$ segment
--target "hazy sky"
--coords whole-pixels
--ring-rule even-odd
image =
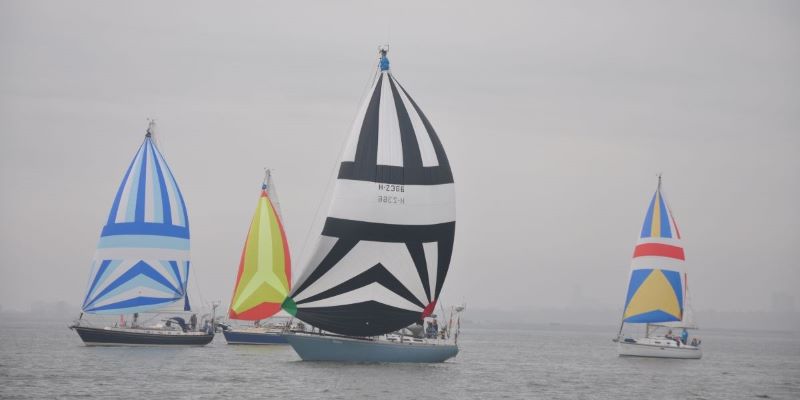
[[[193,268],[190,286],[206,300],[230,298],[243,241],[257,200],[264,167],[273,167],[294,260],[300,260],[312,224],[375,62],[377,45],[390,41],[392,70],[431,119],[451,159],[457,187],[457,232],[453,263],[443,294],[445,302],[464,301],[478,308],[621,307],[633,248],[659,171],[664,173],[664,191],[683,234],[695,309],[768,310],[773,293],[791,294],[800,307],[798,251],[800,244],[800,3],[795,1],[625,1],[465,2],[461,1],[305,2],[183,2],[33,1],[0,1],[0,306],[25,310],[33,300],[81,302],[97,239],[124,171],[142,140],[148,116],[159,121],[158,142],[184,193],[191,222]]]

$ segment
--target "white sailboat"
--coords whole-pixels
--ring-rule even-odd
[[[450,265],[455,233],[455,195],[453,177],[445,150],[434,129],[417,104],[390,71],[387,49],[383,47],[367,99],[361,107],[340,164],[329,211],[313,253],[283,306],[284,310],[316,328],[315,333],[289,332],[284,336],[303,360],[379,362],[441,362],[457,355],[458,320],[462,307],[452,309],[449,316],[439,315],[440,325],[434,313]]]
[[[680,234],[673,215],[661,191],[661,176],[659,176],[657,189],[649,205],[639,240],[634,252],[624,310],[619,332],[617,338],[619,355],[661,358],[699,359],[703,356],[698,337],[690,338],[689,329],[697,329],[689,297],[685,267],[685,257]],[[623,334],[623,329],[626,324],[645,324],[645,336],[637,339]],[[681,334],[673,334],[673,330],[681,329]]]

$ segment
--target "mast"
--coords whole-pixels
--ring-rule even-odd
[[[148,126],[146,130],[146,134],[145,137],[147,138],[151,138],[154,130],[155,124],[155,120],[152,119],[148,119]]]

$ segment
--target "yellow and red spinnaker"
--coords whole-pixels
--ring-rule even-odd
[[[237,277],[229,312],[230,319],[247,320],[260,320],[270,317],[279,311],[291,288],[291,262],[288,244],[280,217],[266,190],[262,190],[258,205],[252,220],[240,261]]]

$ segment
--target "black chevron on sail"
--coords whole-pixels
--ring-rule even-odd
[[[360,110],[341,161],[329,213],[311,258],[283,307],[300,319],[323,330],[346,335],[373,336],[391,332],[419,321],[433,311],[449,268],[455,234],[455,200],[453,175],[443,146],[431,124],[417,104],[389,71],[389,63],[383,51],[379,70]]]

